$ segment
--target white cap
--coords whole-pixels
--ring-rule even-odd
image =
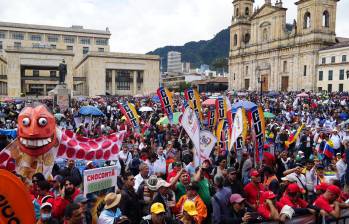
[[[52,204],[47,202],[46,202],[42,204],[40,208],[41,209],[45,208],[43,207],[48,207],[52,208]]]

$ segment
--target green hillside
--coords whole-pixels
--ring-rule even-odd
[[[153,54],[158,55],[163,58],[163,71],[167,71],[167,53],[170,51],[177,51],[182,53],[182,62],[190,62],[192,65],[192,67],[198,67],[202,64],[209,64],[211,69],[220,68],[220,66],[222,59],[227,58],[229,54],[229,45],[230,33],[228,28],[219,32],[213,39],[204,41],[203,40],[196,42],[189,42],[182,46],[168,46],[160,48],[146,54]]]

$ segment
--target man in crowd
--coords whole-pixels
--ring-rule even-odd
[[[261,185],[261,180],[259,172],[255,170],[252,170],[250,174],[251,176],[251,182],[246,185],[245,184],[244,190],[246,197],[246,202],[249,207],[255,210],[258,208],[260,202],[261,194],[265,189],[263,185],[262,183]]]
[[[61,173],[63,177],[69,177],[69,176],[73,177],[73,178],[75,182],[74,184],[77,186],[81,184],[82,182],[82,177],[80,172],[78,168],[76,167],[75,166],[75,160],[69,158],[67,167],[63,169],[60,173]]]
[[[139,166],[139,172],[135,177],[135,183],[134,188],[137,193],[138,189],[142,182],[148,179],[149,171],[149,166],[145,163],[141,163]]]

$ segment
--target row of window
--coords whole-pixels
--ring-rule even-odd
[[[330,15],[328,11],[326,9],[323,13],[322,18],[322,26],[328,28],[330,27]],[[303,22],[303,28],[306,29],[310,28],[311,26],[311,16],[310,12],[306,12],[304,15]]]
[[[345,74],[345,70],[343,69],[342,68],[339,72],[339,80],[344,80]],[[333,80],[333,70],[329,70],[328,73],[328,80],[331,81]],[[319,81],[322,81],[324,77],[324,73],[323,71],[319,71]]]
[[[339,84],[338,86],[338,90],[339,92],[343,92],[344,90],[344,84]],[[332,84],[328,84],[327,89],[328,92],[332,92],[333,86]],[[318,87],[318,91],[320,92],[324,90],[322,87]]]
[[[131,85],[133,81],[132,76],[130,71],[125,71],[127,70],[123,71],[117,71],[116,78],[115,76],[116,85],[118,90],[129,90],[131,89]],[[112,70],[107,70],[106,73],[106,88],[109,89],[111,88],[112,76]],[[143,81],[143,76],[139,71],[137,74],[137,89],[139,90],[141,89],[141,85]]]
[[[347,55],[342,55],[341,62],[347,62]],[[332,56],[331,59],[331,63],[336,63],[336,56]],[[326,64],[326,57],[323,57],[321,63],[322,64]]]
[[[25,38],[25,33],[19,32],[11,32],[10,35],[11,38],[17,40],[24,40]],[[42,34],[29,34],[29,40],[34,41],[43,41],[44,39],[44,35]],[[61,36],[60,35],[52,34],[47,34],[47,41],[50,42],[57,42],[59,41]],[[61,38],[63,38],[64,43],[69,43],[73,44],[75,43],[77,38],[74,36],[69,36],[65,35]],[[86,45],[90,45],[91,43],[92,38],[86,37],[79,37],[79,43],[82,44]],[[96,38],[95,40],[95,44],[98,45],[108,45],[108,39],[102,38]],[[0,31],[0,39],[5,39],[6,37],[6,32],[2,31]]]
[[[32,46],[32,48],[47,48],[47,46],[44,46],[38,43],[33,43]],[[20,48],[22,47],[22,43],[20,42],[14,42],[14,47],[16,48]],[[89,47],[83,47],[83,54],[87,54],[89,51]],[[70,51],[73,51],[74,49],[74,47],[70,45],[68,45],[66,49]],[[56,49],[57,45],[53,44],[51,44],[50,43],[49,48],[54,49]],[[103,48],[98,48],[98,52],[103,52],[106,50]],[[3,47],[1,40],[0,43],[0,50],[4,48]]]

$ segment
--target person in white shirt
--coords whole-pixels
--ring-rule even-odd
[[[158,147],[157,152],[157,157],[158,157],[154,163],[154,170],[153,168],[154,173],[158,176],[164,176],[166,173],[166,159],[164,153],[163,147]]]
[[[139,187],[143,181],[147,180],[149,175],[149,168],[147,164],[145,163],[141,163],[139,167],[139,172],[135,177],[135,183],[134,188],[137,193]]]
[[[336,129],[334,129],[331,136],[330,141],[331,139],[333,143],[333,147],[337,152],[341,146],[341,140],[339,135],[338,134],[338,130]]]
[[[130,153],[128,148],[126,144],[125,143],[122,147],[122,149],[118,154],[118,158],[123,161],[124,165],[127,166],[132,160],[132,154]]]
[[[288,176],[298,181],[296,181],[296,182],[298,186],[299,187],[304,190],[307,190],[306,183],[307,183],[306,180],[305,176],[302,174],[302,170],[303,168],[302,164],[297,163],[295,168],[284,171],[284,176]]]
[[[344,184],[344,180],[347,167],[346,159],[346,155],[345,153],[343,154],[341,159],[337,161],[336,166],[338,178],[340,180],[341,184]]]

